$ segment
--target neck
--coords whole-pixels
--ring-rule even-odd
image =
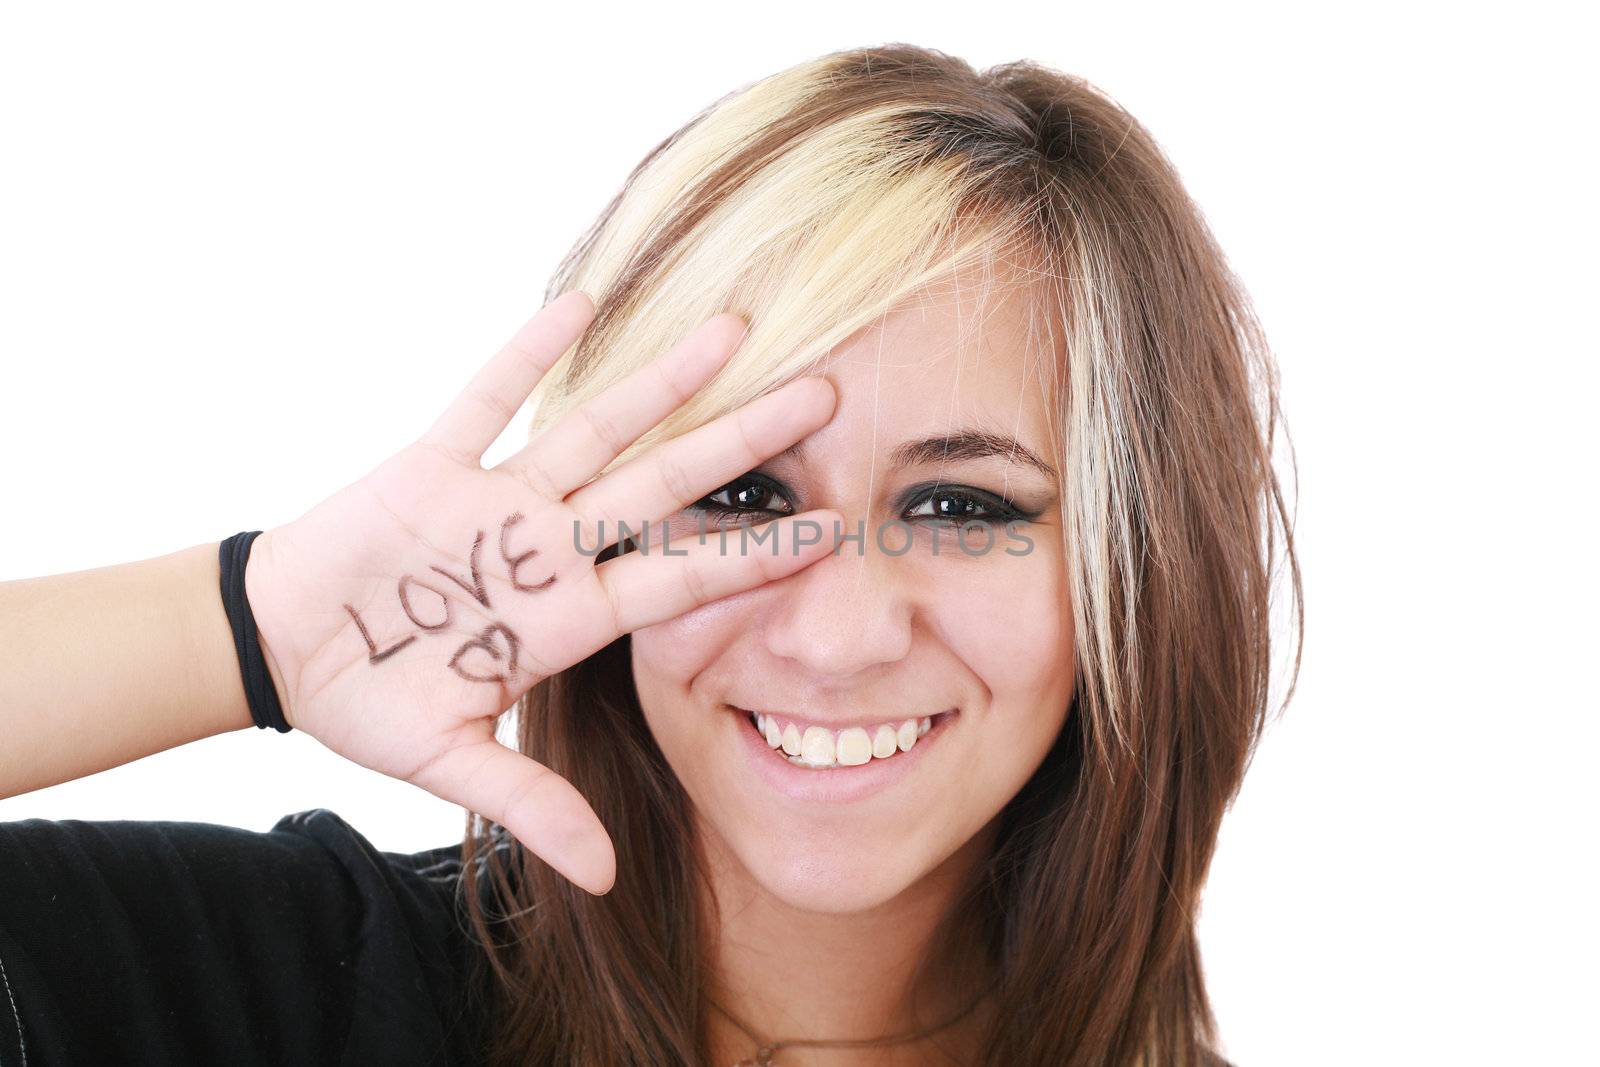
[[[710,933],[709,992],[714,1001],[764,1041],[878,1039],[931,1028],[957,1015],[981,994],[989,977],[974,937],[942,959],[926,959],[936,931],[992,842],[992,826],[976,835],[942,865],[892,899],[865,911],[839,914],[807,911],[792,907],[764,890],[708,826],[701,825],[702,851],[721,914],[713,914],[703,888],[701,905]],[[925,1038],[860,1049],[800,1045],[779,1049],[774,1062],[781,1067],[970,1063],[988,1017],[987,1004]],[[714,1065],[723,1067],[755,1054],[757,1043],[723,1012],[712,1009],[707,1017]]]

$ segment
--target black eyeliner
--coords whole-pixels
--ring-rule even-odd
[[[1043,511],[1025,509],[1014,502],[986,490],[960,484],[937,481],[929,481],[912,485],[901,495],[899,511],[902,514],[936,495],[944,495],[968,498],[983,506],[991,514],[980,519],[967,521],[991,521],[1002,524],[1011,521],[1034,521]],[[964,521],[957,518],[947,518],[935,515],[926,517],[949,522]]]
[[[787,491],[780,483],[758,470],[752,470],[722,485],[691,505],[691,509],[711,512],[721,515],[746,515],[775,510],[760,508],[742,508],[713,502],[708,498],[731,488],[752,483],[766,490],[773,495],[788,501],[790,496]],[[778,515],[794,514],[794,507],[791,502],[789,511],[776,511]]]

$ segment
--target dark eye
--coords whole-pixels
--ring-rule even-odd
[[[957,524],[965,522],[1003,522],[1022,517],[1017,508],[1002,499],[975,490],[933,489],[928,491],[905,512],[907,518],[928,518]]]
[[[783,500],[782,489],[766,478],[752,473],[730,482],[694,504],[694,509],[721,515],[736,515],[764,511],[774,511],[780,514],[791,514],[794,508],[785,501],[776,506],[772,503],[775,498]]]
[[[969,521],[975,518],[987,517],[988,512],[981,503],[968,495],[954,492],[939,492],[930,494],[908,512],[907,517],[932,517],[960,521]]]

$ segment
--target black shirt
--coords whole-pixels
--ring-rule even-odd
[[[40,820],[0,822],[0,1067],[42,1067],[59,1064],[475,1064],[487,1034],[486,975],[465,914],[458,842],[415,854],[382,853],[332,811],[318,809],[285,816],[267,833],[196,822]]]

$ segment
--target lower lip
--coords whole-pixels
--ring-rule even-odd
[[[952,710],[936,718],[928,732],[920,736],[911,749],[883,759],[874,757],[863,765],[813,769],[792,764],[781,748],[772,748],[750,720],[750,711],[727,704],[748,759],[748,766],[758,779],[775,792],[793,800],[811,803],[846,804],[861,801],[891,788],[924,761],[958,713]]]

